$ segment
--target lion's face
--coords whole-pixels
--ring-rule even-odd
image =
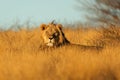
[[[41,32],[42,36],[43,40],[44,40],[44,44],[47,46],[57,46],[63,43],[64,41],[64,36],[62,30],[62,25],[60,24],[51,24],[45,25],[47,24],[43,24],[40,26],[41,30],[42,34]]]

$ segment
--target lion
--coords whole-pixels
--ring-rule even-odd
[[[65,45],[69,45],[71,47],[75,46],[80,48],[83,49],[98,49],[96,50],[102,49],[102,47],[96,46],[90,46],[77,44],[73,44],[69,41],[68,41],[63,32],[62,27],[64,27],[60,24],[55,24],[52,22],[53,23],[45,24],[41,24],[40,26],[41,36],[43,40],[44,45],[48,47],[57,47]]]
[[[47,25],[48,24],[43,24],[40,26],[41,34],[42,38],[44,42],[44,45],[51,47],[56,47],[64,45],[70,44],[70,43],[66,38],[62,30],[62,25],[60,24],[54,24],[53,22],[51,23]]]

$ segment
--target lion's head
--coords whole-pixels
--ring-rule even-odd
[[[65,44],[69,44],[69,41],[66,39],[64,34],[62,30],[62,25],[61,24],[57,24],[52,23],[48,24],[42,24],[40,27],[41,32],[41,36],[43,40],[45,45],[50,47],[64,45]]]

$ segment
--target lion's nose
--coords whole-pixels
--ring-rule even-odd
[[[54,38],[49,38],[51,40]]]
[[[50,40],[54,39],[53,38],[53,36],[49,37]]]

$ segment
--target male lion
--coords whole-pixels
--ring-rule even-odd
[[[51,23],[47,25],[48,24],[43,24],[40,26],[41,34],[42,38],[44,42],[44,44],[47,48],[47,46],[50,47],[58,47],[64,45],[69,45],[71,47],[75,46],[76,47],[83,49],[97,49],[97,50],[102,48],[103,47],[95,46],[90,46],[75,44],[71,44],[66,38],[62,30],[62,25],[60,24],[54,24],[53,22]]]
[[[70,43],[66,38],[62,30],[62,25],[60,24],[54,24],[53,22],[47,25],[45,24],[43,24],[40,26],[41,34],[43,40],[45,45],[51,47],[58,47],[58,46],[70,44]]]

